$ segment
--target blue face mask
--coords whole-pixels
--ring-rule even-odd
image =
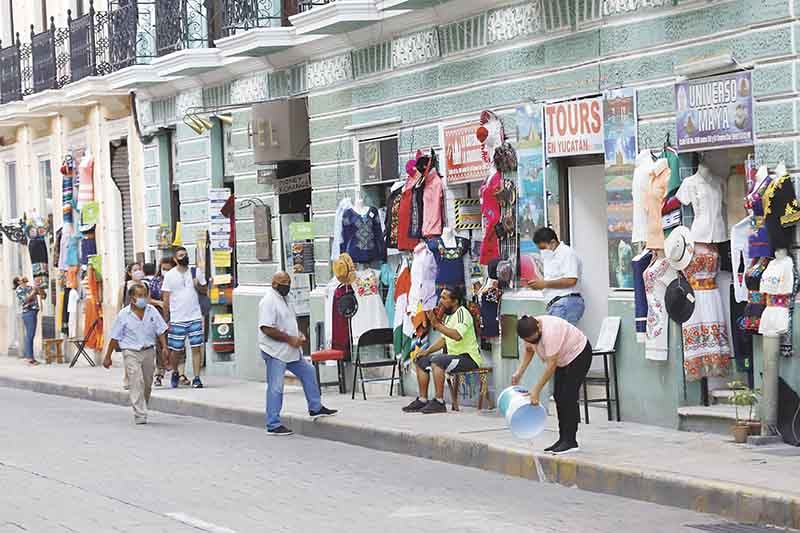
[[[148,303],[148,299],[143,297],[141,298],[137,298],[134,305],[138,308],[140,309],[144,309],[147,307]]]

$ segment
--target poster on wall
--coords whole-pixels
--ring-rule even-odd
[[[481,125],[476,122],[444,127],[443,132],[445,155],[445,164],[446,180],[449,185],[482,180],[490,174],[492,168],[490,163],[483,161],[482,146],[476,135],[477,128]]]
[[[518,180],[518,223],[520,254],[520,282],[539,278],[542,271],[540,254],[532,239],[535,230],[544,224],[544,150],[542,131],[542,105],[528,104],[516,108],[517,134]]]
[[[753,145],[753,113],[751,71],[744,71],[717,77],[689,80],[676,84],[675,92],[676,98],[678,147],[680,151],[699,150],[711,148],[743,146]]]
[[[548,105],[544,107],[547,157],[560,157],[604,152],[603,97],[598,97],[562,102]]]
[[[633,213],[632,183],[637,150],[635,89],[630,88],[609,91],[605,96],[603,107],[604,129],[605,186],[607,203],[609,276],[610,288],[627,289],[633,288],[633,276],[631,266],[631,261],[633,254],[631,242]]]

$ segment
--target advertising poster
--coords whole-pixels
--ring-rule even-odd
[[[753,144],[753,111],[751,71],[745,71],[718,77],[690,80],[676,84],[675,91],[676,97],[678,149],[683,151],[725,147],[745,146]]]
[[[542,132],[542,105],[527,104],[516,109],[518,173],[518,225],[520,249],[520,279],[523,284],[526,280],[538,279],[542,270],[539,252],[532,239],[534,231],[544,224],[544,148]]]
[[[606,93],[603,107],[604,129],[605,182],[606,190],[608,229],[608,248],[610,288],[629,289],[633,288],[633,279],[631,260],[633,255],[631,243],[633,212],[632,184],[637,150],[635,90],[630,88],[611,91]]]
[[[546,147],[547,157],[558,157],[597,153],[604,153],[603,98],[598,97],[562,102],[548,105],[544,107],[545,121]]]
[[[443,132],[445,154],[445,164],[446,180],[449,185],[482,180],[492,172],[491,164],[483,161],[482,146],[476,135],[477,128],[481,125],[477,122],[444,127]]]

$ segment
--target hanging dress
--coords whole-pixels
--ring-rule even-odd
[[[772,259],[768,257],[753,259],[752,263],[745,272],[744,280],[748,291],[748,300],[741,317],[739,319],[738,326],[741,330],[753,333],[758,333],[760,327],[760,323],[765,307],[765,298],[760,289],[761,278],[766,268]]]
[[[669,319],[665,304],[665,295],[667,287],[677,276],[677,272],[671,267],[667,257],[657,256],[643,274],[645,291],[647,300],[646,345],[645,357],[649,360],[666,361],[668,357],[668,327]]]
[[[483,238],[480,249],[480,264],[486,265],[494,259],[500,259],[499,240],[496,232],[495,227],[501,220],[501,207],[497,199],[496,194],[502,188],[503,184],[501,172],[497,171],[483,183],[480,189],[480,205],[483,221]]]

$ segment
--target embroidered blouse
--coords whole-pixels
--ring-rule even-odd
[[[385,241],[383,235],[379,214],[376,208],[370,207],[366,214],[362,215],[358,213],[353,209],[347,209],[343,214],[342,241],[340,252],[347,252],[356,263],[366,263],[386,258]]]
[[[438,270],[436,278],[436,283],[439,287],[446,286],[465,286],[464,257],[469,251],[470,247],[470,241],[462,237],[456,237],[456,243],[455,247],[449,248],[445,245],[443,239],[439,238],[432,239],[428,241],[428,246],[431,251],[438,266]]]

